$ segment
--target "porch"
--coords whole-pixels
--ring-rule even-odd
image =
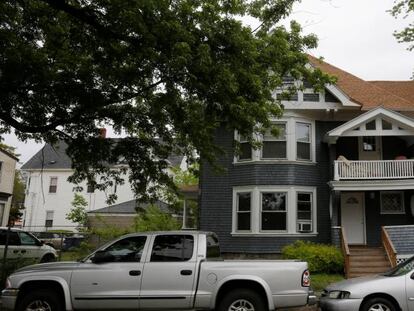
[[[332,238],[333,242],[342,248],[345,259],[347,276],[352,277],[379,273],[386,270],[414,254],[414,184],[410,184],[411,189],[403,190],[398,190],[336,191],[332,192]],[[365,185],[360,185],[362,190]]]

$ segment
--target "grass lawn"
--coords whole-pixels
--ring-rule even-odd
[[[344,280],[344,276],[340,274],[312,274],[311,272],[311,286],[315,292],[321,292],[327,285]]]

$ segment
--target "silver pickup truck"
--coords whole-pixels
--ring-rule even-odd
[[[158,232],[126,235],[103,246],[80,262],[63,262],[33,265],[20,269],[8,277],[5,288],[2,293],[3,310],[46,310],[50,311],[71,310],[187,310],[256,311],[273,310],[284,307],[302,306],[315,303],[315,298],[310,288],[310,276],[306,262],[278,260],[260,261],[253,260],[247,261],[222,261],[218,241],[214,233],[202,232],[178,231],[180,232]]]

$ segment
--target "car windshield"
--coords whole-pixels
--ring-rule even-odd
[[[414,269],[414,256],[401,263],[387,272],[382,275],[389,277],[394,277],[404,275],[410,272]]]

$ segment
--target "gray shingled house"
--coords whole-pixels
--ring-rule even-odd
[[[288,101],[282,101],[285,110],[282,118],[273,120],[280,133],[276,138],[270,132],[258,138],[263,144],[259,150],[253,149],[247,140],[236,132],[223,129],[217,131],[216,142],[226,153],[217,160],[227,171],[223,174],[216,174],[208,163],[202,163],[200,182],[201,195],[199,205],[200,229],[215,231],[220,239],[222,250],[227,253],[262,254],[279,254],[284,246],[298,240],[303,240],[341,245],[347,259],[361,252],[374,252],[381,265],[376,271],[374,266],[369,272],[379,271],[414,253],[414,81],[365,81],[349,73],[310,56],[309,61],[311,66],[338,77],[337,85],[327,85],[324,92],[317,93],[306,83],[286,77],[283,88],[302,83],[304,88]],[[362,272],[355,267],[347,267],[349,275],[357,275]],[[235,154],[235,141],[240,143],[241,154]],[[282,92],[282,88],[275,91],[275,96]]]

